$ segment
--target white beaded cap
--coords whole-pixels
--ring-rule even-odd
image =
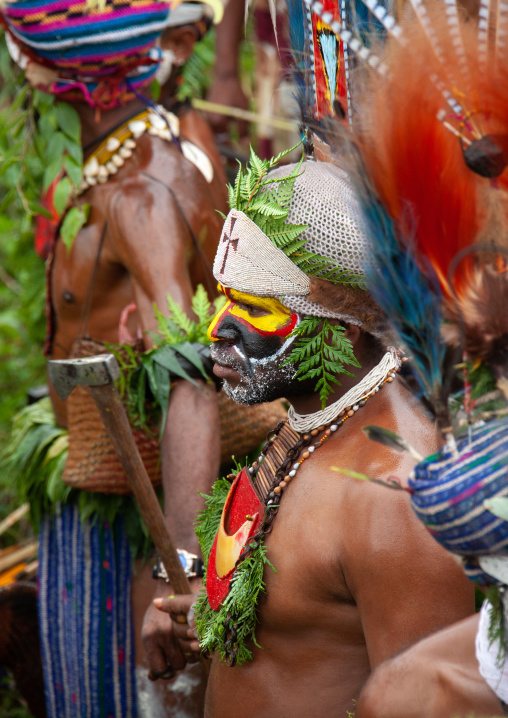
[[[310,291],[310,278],[292,262],[282,250],[278,249],[257,225],[240,210],[231,210],[226,219],[213,266],[213,273],[216,280],[226,287],[260,296],[276,296],[288,294],[305,297]]]

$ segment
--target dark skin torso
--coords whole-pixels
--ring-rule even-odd
[[[52,358],[66,358],[76,337],[83,333],[98,341],[119,342],[119,325],[123,309],[134,301],[137,310],[127,319],[126,326],[134,337],[140,329],[146,347],[153,341],[145,332],[157,330],[153,304],[167,314],[167,293],[190,315],[192,294],[199,282],[208,289],[210,284],[180,212],[167,188],[139,173],[145,172],[172,187],[211,267],[221,231],[222,220],[215,210],[226,210],[225,179],[210,129],[198,114],[191,110],[180,118],[181,137],[191,141],[206,153],[214,166],[214,179],[210,185],[198,169],[183,156],[174,145],[147,134],[138,139],[132,158],[106,183],[92,188],[80,197],[76,204],[88,203],[91,207],[88,224],[78,233],[69,254],[62,241],[57,242],[52,274],[52,295],[56,324]],[[161,444],[161,461],[167,523],[176,546],[198,554],[199,548],[193,529],[195,514],[203,507],[199,491],[206,492],[217,475],[220,456],[219,421],[216,388],[202,385],[197,387],[185,381],[176,383],[171,392],[168,417]],[[145,678],[149,669],[163,674],[169,664],[180,669],[186,662],[171,633],[169,618],[156,611],[152,604],[153,594],[166,596],[171,589],[165,582],[152,580],[150,567],[138,565],[131,588],[136,641],[136,661]],[[200,689],[195,687],[203,677],[199,674],[189,678],[192,689],[188,694],[172,689],[172,683],[158,681],[149,690],[156,696],[150,705],[155,717],[177,710],[187,717],[197,718],[202,714]],[[143,107],[133,104],[103,114],[99,123],[95,123],[94,111],[86,106],[76,106],[82,122],[82,140],[84,145]],[[82,310],[93,270],[105,221],[107,229],[94,286],[93,301],[86,325],[81,322]],[[59,424],[66,426],[65,406],[52,391],[52,399]],[[187,456],[196,452],[190,467]],[[157,713],[153,705],[160,705],[162,713]],[[198,435],[200,451],[195,452]]]
[[[210,286],[202,264],[180,214],[167,188],[139,174],[144,172],[171,186],[211,266],[220,234],[221,220],[214,208],[225,209],[225,184],[220,161],[207,127],[195,111],[189,110],[181,120],[181,134],[206,152],[214,165],[215,179],[209,185],[198,169],[181,155],[175,146],[147,134],[139,139],[132,158],[107,183],[93,187],[80,197],[77,204],[91,204],[89,221],[76,237],[70,254],[61,241],[57,242],[52,275],[52,296],[56,319],[56,329],[52,358],[67,357],[76,335],[84,333],[100,341],[117,342],[121,311],[132,302],[137,302],[137,311],[129,316],[129,327],[135,333],[138,326],[144,331],[157,329],[152,306],[154,301],[163,312],[167,310],[166,296],[167,292],[190,313],[190,297],[198,283]],[[91,310],[85,326],[80,320],[105,221],[107,230],[95,283]],[[64,406],[52,395],[59,423],[66,424]],[[106,116],[102,124],[108,127],[113,123]]]
[[[384,479],[394,475],[404,481],[414,464],[407,454],[400,454],[367,440],[360,427],[377,423],[403,436],[425,456],[437,447],[434,429],[401,381],[397,380],[374,397],[338,430],[301,468],[285,493],[271,533],[266,539],[268,554],[278,573],[265,569],[267,593],[261,600],[256,637],[263,650],[254,648],[254,661],[232,669],[214,659],[207,692],[205,718],[297,718],[343,716],[354,709],[354,703],[372,668],[428,633],[472,613],[474,592],[454,560],[434,542],[410,510],[409,495],[330,471],[333,465]]]

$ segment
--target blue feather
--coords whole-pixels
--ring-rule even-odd
[[[388,317],[400,340],[411,356],[415,375],[424,394],[428,396],[434,404],[443,404],[443,368],[445,356],[445,345],[441,338],[440,331],[442,320],[442,297],[437,278],[430,269],[424,273],[418,264],[414,253],[398,241],[394,225],[376,196],[363,184],[360,193],[360,200],[367,233],[370,240],[372,261],[366,268],[369,292]]]
[[[289,36],[294,63],[292,76],[296,84],[296,99],[304,122],[312,118],[313,96],[313,79],[311,63],[311,46],[306,7],[303,0],[287,0],[287,5]]]

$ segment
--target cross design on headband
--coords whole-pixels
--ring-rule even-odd
[[[221,242],[228,242],[226,249],[223,261],[220,272],[220,275],[224,273],[228,255],[230,247],[236,252],[239,238],[231,239],[231,235],[235,224],[238,217],[232,217],[230,226],[229,235],[225,231]]]

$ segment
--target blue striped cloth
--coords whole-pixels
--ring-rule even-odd
[[[112,524],[81,520],[76,506],[68,504],[54,517],[44,519],[39,538],[39,622],[48,718],[135,718],[137,714],[133,633],[130,596],[131,562],[130,553],[120,518]]]
[[[501,552],[508,549],[508,522],[497,517],[483,506],[484,501],[493,497],[508,496],[508,420],[502,419],[473,429],[471,441],[467,438],[457,442],[458,456],[452,456],[444,450],[427,458],[416,466],[414,479],[408,481],[412,492],[411,501],[414,511],[437,541],[451,552],[470,557]]]

